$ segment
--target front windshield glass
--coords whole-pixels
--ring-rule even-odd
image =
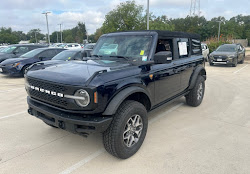
[[[41,49],[36,49],[31,51],[30,51],[20,56],[22,58],[31,58],[35,56],[45,50]]]
[[[11,53],[18,47],[14,46],[10,46],[8,47],[1,51],[1,52],[6,53]]]
[[[70,60],[74,55],[78,53],[79,52],[71,51],[64,51],[58,54],[54,57],[53,56],[52,60],[64,60],[62,61]]]
[[[152,40],[152,36],[137,35],[126,35],[122,36],[121,35],[117,36],[105,36],[100,38],[94,49],[92,54],[93,56],[97,56],[102,59],[109,57],[119,58],[124,57],[128,59],[126,60],[131,60],[135,61],[140,60],[147,61],[150,49],[151,42]]]
[[[223,45],[219,47],[216,51],[223,52],[235,52],[237,49],[235,45]]]

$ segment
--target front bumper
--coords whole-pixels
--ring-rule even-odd
[[[217,64],[221,64],[230,65],[234,64],[236,58],[232,58],[220,59],[220,60],[213,58],[210,57],[209,59],[211,60],[208,60],[212,63]]]
[[[104,117],[100,115],[87,115],[72,113],[64,112],[47,106],[42,104],[35,101],[29,97],[27,97],[27,101],[29,106],[28,113],[40,119],[49,124],[54,126],[79,135],[86,136],[90,134],[90,133],[99,132],[104,132],[109,126],[112,120],[112,117]]]
[[[18,70],[15,68],[11,66],[0,66],[0,73],[11,76],[21,76],[22,74],[20,70]]]

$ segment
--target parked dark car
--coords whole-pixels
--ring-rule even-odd
[[[213,52],[210,54],[209,59],[209,63],[212,67],[215,64],[220,64],[231,65],[234,67],[236,67],[238,63],[244,63],[245,55],[245,48],[240,44],[224,44],[219,47]]]
[[[40,48],[46,47],[47,46],[32,44],[14,44],[16,45],[11,45],[6,48],[0,52],[0,63],[5,60],[11,58],[17,58],[26,53],[30,51],[35,49]]]
[[[135,32],[122,32],[106,34],[100,37],[93,51],[92,56],[85,59],[85,61],[70,61],[66,63],[54,65],[39,65],[31,67],[25,75],[26,81],[26,90],[28,94],[27,102],[29,106],[28,113],[40,119],[50,126],[63,129],[79,135],[86,136],[94,132],[102,132],[104,146],[107,151],[116,157],[124,159],[129,157],[136,153],[142,144],[146,135],[148,124],[148,120],[147,113],[161,105],[172,101],[185,95],[187,104],[195,107],[200,105],[203,99],[205,88],[206,72],[204,66],[205,62],[202,53],[200,39],[200,35],[180,32],[160,31],[137,31]],[[113,45],[117,44],[117,48],[110,52],[109,45]]]
[[[17,58],[8,59],[0,63],[0,71],[3,75],[4,74],[12,76],[22,76],[25,72],[25,71],[30,65],[35,63],[37,62],[50,60],[51,59],[56,55],[61,52],[65,50],[66,49],[58,48],[37,48],[39,49],[35,49],[27,53],[22,55],[21,57]]]

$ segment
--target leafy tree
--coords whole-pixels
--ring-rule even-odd
[[[41,30],[39,29],[31,29],[27,34],[27,39],[30,40],[30,43],[38,43],[39,41],[44,39],[45,37],[45,35],[41,33]]]
[[[111,11],[105,16],[105,20],[103,24],[101,29],[103,33],[107,33],[119,31],[138,30],[143,28],[146,29],[146,28],[142,12],[143,12],[143,6],[139,5],[136,5],[135,1],[129,1],[122,3],[115,8],[115,9]],[[145,25],[144,26],[144,27],[141,26]]]

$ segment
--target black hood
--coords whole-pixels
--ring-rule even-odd
[[[104,70],[108,72],[111,72],[126,68],[133,66],[125,62],[121,62],[105,60],[89,60],[87,61],[60,61],[60,63],[57,62],[56,64],[50,64],[50,61],[46,62],[40,62],[36,64],[31,67],[27,74],[28,77],[32,77],[38,79],[64,84],[79,86],[80,85],[85,85],[85,82],[96,72]]]

